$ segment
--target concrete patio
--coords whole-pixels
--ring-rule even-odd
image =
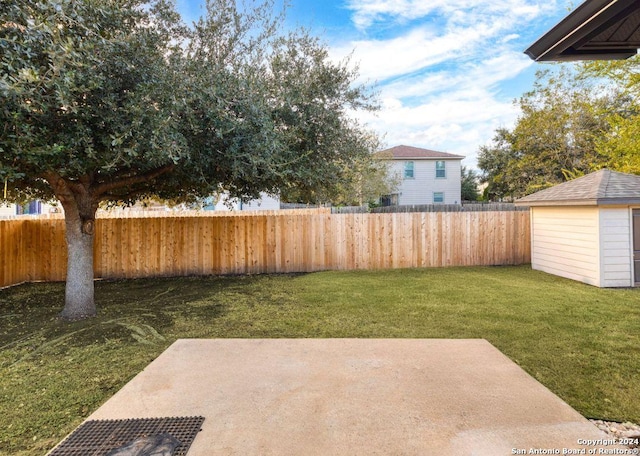
[[[485,340],[397,339],[217,339],[177,341],[91,416],[88,420],[164,417],[202,415],[206,419],[189,452],[189,456],[222,455],[440,455],[580,454],[569,451],[623,448],[587,442],[608,437]]]

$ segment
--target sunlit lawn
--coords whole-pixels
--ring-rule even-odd
[[[30,284],[0,291],[0,454],[43,454],[178,338],[341,337],[380,338],[485,338],[559,396],[587,417],[640,422],[640,290],[600,289],[533,271],[528,267],[497,267],[359,272],[328,272],[300,275],[156,279],[98,282],[96,288],[99,317],[83,322],[65,323],[55,318],[63,305],[64,284]]]

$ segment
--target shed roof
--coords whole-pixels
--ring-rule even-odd
[[[463,156],[421,148],[403,145],[399,145],[379,152],[376,155],[381,158],[402,159],[411,159],[415,160],[424,159],[456,159],[461,160],[466,157]]]
[[[587,0],[528,48],[525,53],[537,61],[557,61],[615,59],[625,59],[635,55],[640,47],[640,2],[636,0]]]
[[[640,204],[640,176],[604,169],[532,194],[517,200],[515,204],[519,206],[567,206],[576,205],[585,206],[632,204]]]

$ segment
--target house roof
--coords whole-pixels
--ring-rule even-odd
[[[640,176],[604,169],[532,194],[519,199],[514,203],[518,206],[555,206],[586,205],[590,206],[603,205],[636,204],[640,204]]]
[[[421,148],[403,145],[399,145],[379,152],[376,155],[381,158],[400,159],[410,159],[414,160],[427,159],[456,159],[461,160],[466,157],[463,156]]]
[[[640,47],[640,2],[636,0],[587,0],[533,44],[524,52],[534,60],[541,61],[602,60],[625,59],[635,55]]]

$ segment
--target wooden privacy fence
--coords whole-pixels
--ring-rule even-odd
[[[169,216],[102,218],[97,219],[94,252],[94,269],[96,278],[110,278],[223,274],[305,272],[324,270],[340,270],[477,265],[510,265],[530,262],[530,229],[528,212],[484,212],[361,214],[335,214],[313,211],[301,213],[287,211],[283,213],[219,216]],[[0,220],[0,287],[27,281],[57,281],[66,279],[66,246],[64,236],[64,220],[57,218],[40,219]]]

